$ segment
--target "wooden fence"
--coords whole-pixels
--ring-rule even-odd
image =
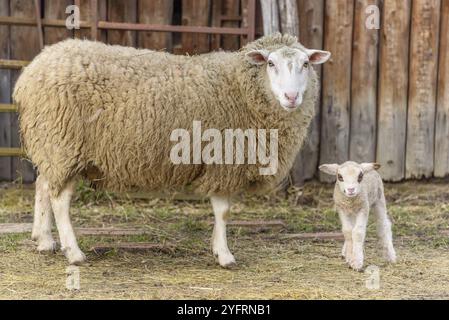
[[[317,175],[318,163],[341,162],[351,159],[357,161],[379,161],[382,165],[381,173],[386,181],[399,181],[406,178],[443,177],[449,174],[449,0],[297,0],[298,15],[297,32],[304,45],[315,48],[325,48],[333,53],[332,61],[317,69],[322,77],[322,94],[306,145],[298,157],[292,175],[293,183],[298,184]],[[251,12],[250,0],[68,0],[40,0],[42,34],[37,27],[36,13],[33,1],[0,0],[0,59],[29,61],[40,51],[41,43],[50,44],[68,37],[95,38],[103,42],[155,49],[164,49],[178,54],[207,52],[218,49],[235,50],[251,39],[251,34],[259,35],[263,33],[261,8],[257,0],[257,11]],[[10,112],[0,112],[0,154],[15,155],[19,146],[17,131],[17,116]],[[12,180],[20,178],[24,181],[33,181],[34,173],[30,165],[16,157],[0,157],[0,180]],[[0,110],[12,111],[10,94],[20,69],[0,69]],[[58,27],[67,16],[64,8],[73,3],[79,4],[82,22],[80,30],[72,31]],[[368,29],[365,22],[375,13],[370,5],[378,6],[381,19],[380,29]],[[277,0],[282,14],[288,0]],[[280,21],[280,30],[291,30],[292,26]],[[11,24],[11,17],[22,21],[21,25]],[[97,15],[92,12],[92,2],[97,3]],[[153,28],[141,28],[145,24]]]

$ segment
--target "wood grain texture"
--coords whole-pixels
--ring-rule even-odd
[[[108,0],[108,21],[115,22],[128,22],[133,23],[137,22],[137,0]],[[136,31],[111,30],[107,30],[107,38],[109,44],[116,44],[126,46],[136,46],[137,42],[137,38]]]
[[[11,147],[11,113],[0,113],[0,147]],[[0,69],[0,103],[7,104],[11,102],[11,71],[7,69]],[[7,26],[0,25],[0,59],[9,59],[10,53],[10,28]],[[12,179],[12,157],[0,157],[0,181],[8,181]],[[0,0],[0,10],[1,14],[6,16],[9,15],[9,0]]]
[[[182,25],[195,26],[209,26],[209,14],[211,6],[211,0],[182,0]],[[191,54],[196,54],[205,53],[210,51],[210,35],[204,34],[182,33],[182,51]]]
[[[349,158],[354,161],[359,162],[374,162],[376,158],[376,144],[377,98],[378,52],[379,32],[377,29],[367,29],[366,24],[367,15],[365,12],[366,8],[371,5],[379,6],[379,0],[356,0],[355,5],[352,65],[351,112],[350,147]]]
[[[173,0],[138,0],[138,17],[139,23],[158,24],[167,25],[172,23],[173,13]],[[164,49],[171,52],[173,47],[172,38],[173,38],[171,33],[155,32],[139,32],[138,37],[138,47],[156,50],[160,50]]]
[[[80,4],[79,3],[80,13],[80,17],[81,21],[91,21],[91,7],[90,0],[77,0]],[[107,20],[107,0],[98,0],[98,13],[101,20]],[[82,39],[91,39],[91,33],[90,29],[80,29],[75,31],[75,37]],[[107,31],[101,29],[100,34],[100,39],[103,43],[107,41]]]
[[[434,175],[437,177],[444,177],[449,175],[449,1],[442,1],[441,22],[439,68],[438,90],[435,139],[435,160]]]
[[[222,13],[224,16],[237,17],[240,15],[240,0],[222,0]],[[221,47],[225,50],[233,51],[239,49],[240,45],[240,36],[234,35],[222,35],[222,45]],[[221,26],[226,27],[237,28],[241,25],[239,21],[234,21],[230,20],[228,21],[224,20]]]
[[[278,0],[279,11],[280,21],[280,28],[282,33],[287,33],[295,36],[299,36],[299,18],[297,4],[297,0]]]
[[[266,35],[272,34],[280,31],[279,9],[278,6],[277,1],[267,0],[260,0],[263,24],[263,34]]]
[[[390,181],[399,181],[403,179],[405,174],[405,157],[407,114],[409,44],[410,30],[411,0],[403,1],[385,1],[383,8],[383,23],[381,31],[380,48],[380,63],[379,78],[377,139],[376,158],[381,165],[380,172],[384,179]]]
[[[11,26],[10,57],[12,59],[23,60],[32,60],[40,51],[39,37],[38,36],[37,27],[33,26]],[[33,167],[29,161],[27,160],[15,157],[12,161],[12,165],[13,179],[24,182],[33,182],[35,175]],[[10,0],[10,5],[11,15],[17,17],[35,18],[35,9],[33,1],[19,0]],[[20,140],[18,132],[18,123],[17,114],[12,115],[11,128],[11,141],[12,147],[20,147]],[[13,87],[17,79],[20,74],[20,70],[13,70],[11,73],[11,87]]]
[[[354,5],[354,1],[326,1],[325,10],[325,15],[324,48],[334,54],[332,57],[323,67],[323,95],[320,158],[320,163],[341,163],[347,161],[349,156],[350,107],[351,79],[352,35],[353,27]],[[319,174],[322,181],[333,181],[334,177]]]
[[[292,181],[295,186],[301,186],[305,180],[312,179],[315,175],[317,170],[319,158],[320,131],[321,111],[321,93],[315,105],[315,116],[310,126],[309,130],[308,137],[305,141],[301,151],[298,155],[296,159],[291,173]],[[308,48],[323,49],[324,6],[324,0],[298,0],[297,3],[300,24],[299,31],[299,38],[301,43]],[[322,66],[315,66],[318,75],[321,79],[322,71]]]
[[[44,3],[44,18],[49,19],[53,19],[64,20],[67,18],[67,14],[65,12],[67,6],[71,5],[73,1],[69,0],[46,0]],[[73,36],[73,32],[65,28],[49,27],[44,27],[44,41],[45,45],[53,44],[62,40]]]
[[[435,123],[437,78],[439,45],[440,11],[441,5],[440,0],[413,0],[412,17],[410,59],[409,97],[407,131],[406,162],[406,178],[416,178],[431,177],[433,174],[434,162],[434,145]]]

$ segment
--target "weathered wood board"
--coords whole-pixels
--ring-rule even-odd
[[[434,162],[434,145],[437,77],[439,46],[440,12],[441,5],[440,0],[420,0],[418,1],[413,1],[411,34],[409,92],[407,128],[406,163],[406,178],[416,178],[431,177],[433,174]]]
[[[355,0],[354,26],[352,64],[351,111],[351,119],[349,157],[350,160],[358,162],[374,162],[376,158],[376,140],[377,106],[377,85],[378,63],[378,50],[379,32],[375,25],[371,25],[367,28],[367,19],[371,19],[366,13],[366,9],[370,6],[375,6],[378,8],[379,0]],[[369,13],[375,14],[380,12]]]
[[[173,0],[138,0],[138,19],[139,23],[168,25],[172,23],[173,13]],[[155,32],[139,32],[138,37],[138,47],[156,50],[162,50],[164,49],[170,52],[173,46],[171,33]]]
[[[379,78],[377,140],[376,159],[381,164],[380,173],[385,180],[394,181],[401,181],[405,175],[405,166],[407,113],[409,44],[410,30],[411,0],[404,1],[386,1],[383,5],[383,22],[380,41],[380,63]]]
[[[334,54],[330,60],[323,66],[323,85],[322,92],[323,96],[320,153],[320,163],[341,163],[348,160],[349,154],[350,112],[351,82],[352,42],[354,7],[354,1],[326,1],[325,10],[325,15],[324,48]],[[333,181],[334,177],[322,174],[320,174],[321,181]]]
[[[441,21],[440,45],[438,90],[435,141],[435,160],[434,175],[437,177],[446,177],[449,173],[449,1],[442,1]]]
[[[115,22],[126,22],[133,23],[137,22],[137,0],[108,0],[108,21]],[[107,30],[107,38],[109,44],[116,44],[126,46],[136,46],[136,31],[111,30]]]
[[[211,1],[209,0],[182,0],[182,25],[195,26],[210,26],[209,16]],[[182,51],[191,54],[197,54],[209,52],[210,48],[210,35],[205,34],[183,33],[182,36]]]

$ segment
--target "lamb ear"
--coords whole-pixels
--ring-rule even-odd
[[[338,164],[324,164],[320,166],[319,165],[319,170],[327,174],[332,175],[336,175],[338,170],[339,166]]]
[[[361,165],[362,169],[365,173],[368,172],[375,170],[378,170],[381,166],[380,164],[376,163],[362,163]]]
[[[322,64],[329,60],[331,56],[331,53],[327,51],[315,50],[311,50],[307,49],[306,52],[309,58],[310,63],[313,64]]]
[[[269,53],[267,50],[262,50],[254,50],[247,53],[246,52],[246,56],[248,60],[251,64],[258,65],[262,65],[266,63],[268,59]]]

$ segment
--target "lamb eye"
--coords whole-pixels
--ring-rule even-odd
[[[274,67],[274,63],[270,60],[269,62],[268,60],[268,66],[270,67]]]
[[[339,181],[343,182],[343,178],[339,173],[338,176],[337,176]]]
[[[303,67],[307,69],[309,66],[309,62],[305,62],[303,66]]]
[[[358,177],[358,182],[360,183],[363,179],[363,175],[364,177],[363,173],[360,173]]]

